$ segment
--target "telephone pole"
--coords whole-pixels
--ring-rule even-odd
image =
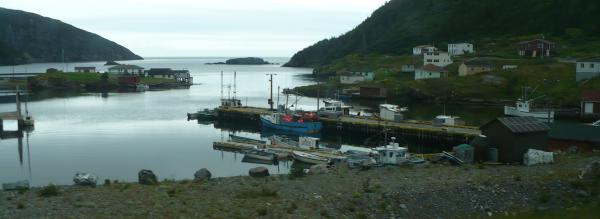
[[[270,81],[270,98],[268,99],[268,103],[270,106],[270,110],[272,111],[274,110],[273,103],[274,105],[273,98],[273,76],[278,74],[266,74],[266,75],[270,76],[269,83]]]

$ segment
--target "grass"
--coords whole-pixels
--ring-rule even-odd
[[[244,199],[249,199],[265,197],[272,198],[278,197],[278,191],[276,190],[264,187],[260,189],[252,189],[244,191],[239,192],[236,196],[237,198]]]
[[[598,215],[600,215],[600,203],[594,202],[584,206],[574,207],[563,209],[555,209],[544,211],[537,211],[521,213],[515,215],[509,216],[499,216],[493,218],[500,219],[548,219],[577,219],[598,218]]]
[[[48,184],[50,185],[43,187],[38,191],[38,195],[42,197],[49,197],[58,196],[60,193],[60,191],[58,187],[52,184]]]

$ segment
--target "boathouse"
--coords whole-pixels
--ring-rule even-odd
[[[550,125],[551,129],[549,133],[549,149],[552,150],[562,150],[562,151],[570,149],[574,147],[579,151],[588,151],[600,149],[600,126],[594,126],[586,124],[566,123],[552,123]]]
[[[185,84],[192,84],[193,82],[193,78],[188,70],[173,70],[170,68],[152,68],[150,69],[145,71],[145,73],[148,77],[159,78],[169,79],[173,79],[180,83]]]
[[[502,117],[489,122],[481,127],[482,134],[486,136],[491,147],[497,148],[499,162],[508,163],[523,163],[523,156],[527,151],[529,149],[546,150],[548,145],[548,133],[550,129],[548,125],[532,117]]]

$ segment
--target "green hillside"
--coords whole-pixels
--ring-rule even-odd
[[[594,48],[600,48],[598,36],[600,36],[600,26],[597,20],[597,15],[600,11],[600,1],[592,0],[476,0],[392,0],[376,11],[360,25],[340,37],[323,40],[297,53],[286,65],[292,67],[315,67],[330,63],[334,60],[352,54],[370,54],[403,55],[410,53],[413,46],[423,44],[434,44],[442,48],[448,43],[464,41],[474,43],[478,51],[495,53],[499,50],[505,55],[512,55],[513,42],[522,39],[517,36],[528,36],[535,37],[543,35],[559,43],[559,52],[561,56],[580,57],[593,54]],[[587,44],[598,47],[590,48]]]
[[[58,62],[63,60],[68,62],[89,61],[114,60],[123,60],[142,59],[141,57],[133,53],[126,48],[114,42],[108,40],[100,36],[75,27],[57,20],[22,11],[0,8],[0,65],[8,65],[21,64],[35,62]]]

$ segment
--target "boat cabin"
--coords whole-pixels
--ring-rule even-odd
[[[230,99],[221,99],[221,107],[242,107],[241,100],[232,98]]]
[[[349,115],[351,106],[346,106],[342,101],[334,100],[324,100],[325,106],[321,108],[320,108],[318,113],[319,117],[333,118],[337,118],[343,115]]]
[[[408,148],[403,147],[399,147],[398,143],[389,143],[391,144],[385,146],[379,147],[372,149],[376,152],[377,156],[377,162],[382,165],[398,165],[408,161]]]
[[[302,148],[311,149],[315,149],[319,148],[319,143],[320,139],[319,138],[307,137],[299,137],[298,146]]]

